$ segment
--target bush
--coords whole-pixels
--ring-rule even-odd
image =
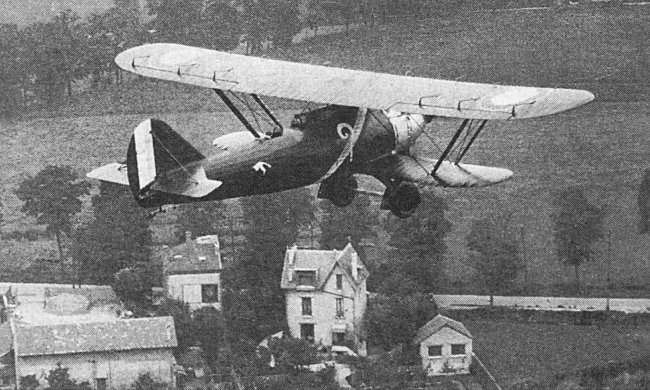
[[[19,384],[21,389],[26,390],[34,390],[39,387],[40,384],[38,380],[36,379],[35,375],[28,375],[26,376],[20,377]]]
[[[144,373],[139,375],[137,380],[131,385],[131,390],[164,390],[168,388],[168,384],[156,380],[151,377],[150,373]]]

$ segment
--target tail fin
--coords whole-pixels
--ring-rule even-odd
[[[148,119],[139,124],[134,131],[127,153],[127,171],[129,184],[136,199],[141,200],[145,196],[149,189],[174,194],[198,198],[207,195],[223,183],[207,179],[203,166],[197,163],[203,160],[204,156],[163,121],[155,119]]]

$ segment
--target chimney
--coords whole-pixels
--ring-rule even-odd
[[[297,245],[295,245],[288,249],[288,264],[293,266],[294,262],[297,249]]]
[[[192,234],[191,231],[186,231],[185,234],[185,242],[190,242],[192,238]]]

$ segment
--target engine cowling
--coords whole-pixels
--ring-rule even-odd
[[[339,207],[344,207],[350,205],[356,196],[357,180],[351,175],[336,175],[336,174],[326,180],[320,185],[317,198],[328,199],[335,205]]]
[[[389,210],[400,219],[404,219],[412,215],[420,204],[421,200],[419,189],[415,184],[403,182],[398,184],[388,186],[385,191],[382,200],[381,209],[387,209]]]

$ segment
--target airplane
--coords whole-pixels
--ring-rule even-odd
[[[495,85],[404,76],[299,63],[247,56],[170,43],[155,43],[135,47],[119,53],[114,61],[123,69],[144,76],[213,89],[246,129],[217,137],[213,142],[213,154],[205,156],[166,123],[158,119],[147,119],[136,127],[128,146],[125,163],[112,163],[96,169],[86,175],[90,178],[128,185],[139,205],[149,207],[233,198],[269,193],[318,184],[318,196],[342,207],[350,204],[359,192],[373,193],[359,188],[356,175],[370,175],[386,186],[380,207],[403,219],[412,215],[421,201],[420,190],[421,186],[464,187],[488,186],[508,180],[514,173],[508,169],[468,164],[460,162],[489,120],[505,121],[539,117],[554,114],[581,106],[593,100],[594,94],[581,90]],[[414,151],[415,142],[432,120],[441,117],[458,119],[460,125],[437,159],[417,155]],[[289,125],[283,126],[259,95],[308,102],[319,106],[296,114]]]

